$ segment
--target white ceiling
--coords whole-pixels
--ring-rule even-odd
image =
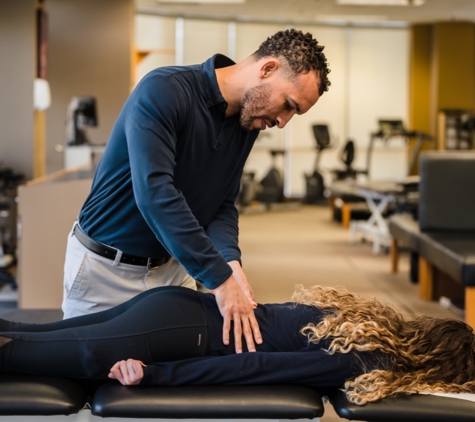
[[[413,23],[427,23],[450,20],[469,21],[475,22],[475,0],[428,0],[421,6],[348,6],[338,5],[336,0],[248,0],[240,4],[208,4],[202,3],[194,5],[194,0],[182,0],[190,3],[175,3],[171,0],[136,0],[136,10],[140,13],[156,13],[175,16],[244,21],[268,21],[292,24],[310,24],[314,23],[331,24],[401,26]]]

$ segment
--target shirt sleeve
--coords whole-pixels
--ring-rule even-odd
[[[239,214],[235,204],[240,190],[240,179],[239,179],[233,191],[220,207],[213,219],[206,229],[206,233],[210,238],[217,249],[227,262],[235,260],[241,262],[241,252],[238,243],[238,239],[239,231],[238,226]]]
[[[174,185],[174,173],[176,150],[181,128],[185,127],[187,119],[187,111],[190,107],[190,100],[173,78],[159,77],[145,78],[136,89],[126,111],[125,128],[130,163],[133,191],[137,206],[147,223],[165,249],[185,268],[190,275],[210,289],[216,288],[231,276],[232,271],[223,257],[217,250],[189,208],[183,195]]]
[[[270,384],[297,384],[315,387],[341,387],[346,380],[354,377],[360,373],[357,358],[354,353],[329,355],[321,350],[314,350],[310,348],[295,352],[260,352],[237,354],[222,356],[197,358],[172,362],[150,364],[144,368],[144,376],[141,385],[150,385],[175,386],[182,385],[247,385]]]

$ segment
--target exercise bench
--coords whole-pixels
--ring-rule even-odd
[[[424,300],[438,300],[442,295],[454,300],[465,300],[465,321],[475,328],[475,193],[473,187],[475,183],[475,153],[471,151],[431,151],[420,154],[420,188],[418,217],[417,221],[409,215],[395,215],[390,218],[389,229],[392,236],[392,270],[397,273],[397,250],[400,243],[419,256],[419,297]]]

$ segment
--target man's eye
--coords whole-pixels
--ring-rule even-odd
[[[292,108],[287,100],[284,105],[285,109],[290,111]]]

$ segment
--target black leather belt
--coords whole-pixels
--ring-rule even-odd
[[[115,260],[118,251],[116,249],[94,240],[89,237],[82,231],[80,227],[76,224],[73,230],[74,234],[80,243],[89,250],[100,256],[113,260]],[[120,260],[121,263],[140,266],[146,266],[150,269],[158,267],[166,263],[170,260],[170,257],[156,258],[148,258],[122,253]]]

